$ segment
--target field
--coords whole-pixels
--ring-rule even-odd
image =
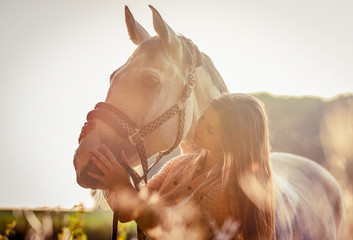
[[[79,239],[94,239],[107,240],[111,239],[112,216],[112,212],[107,210],[85,211],[78,209],[70,211],[54,210],[42,210],[20,209],[15,210],[7,209],[2,209],[0,212],[0,240],[10,239],[8,240],[23,239]],[[136,224],[133,222],[125,224],[119,224],[120,240],[131,239],[136,235]]]

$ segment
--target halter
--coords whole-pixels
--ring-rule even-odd
[[[184,132],[185,116],[186,102],[190,96],[195,83],[195,74],[197,58],[197,47],[189,40],[182,36],[179,36],[186,42],[191,53],[191,63],[188,77],[183,89],[182,94],[177,103],[156,119],[141,129],[136,128],[136,123],[129,118],[126,114],[109,103],[101,102],[96,105],[94,110],[90,111],[87,116],[88,123],[94,119],[99,119],[111,126],[118,135],[127,140],[137,149],[142,167],[143,171],[143,176],[141,176],[132,168],[118,157],[117,160],[126,170],[133,180],[136,190],[139,191],[139,183],[143,180],[147,185],[147,176],[149,172],[159,161],[162,157],[170,153],[178,146],[182,139]],[[159,153],[150,167],[148,165],[146,152],[143,141],[143,138],[148,134],[159,127],[165,122],[177,114],[179,112],[179,118],[178,135],[173,145],[167,150],[159,152]],[[117,239],[118,233],[118,221],[119,209],[115,208],[113,216],[112,239]],[[146,236],[141,229],[137,226],[137,236],[139,240],[145,240]],[[84,138],[85,132],[83,128],[79,140]]]
[[[94,110],[90,111],[87,116],[87,120],[90,121],[94,119],[99,119],[105,122],[113,128],[118,135],[127,140],[137,149],[143,170],[143,176],[140,176],[136,171],[119,159],[117,159],[128,172],[133,180],[135,187],[137,188],[142,179],[147,184],[147,176],[149,172],[159,161],[162,157],[170,153],[178,146],[182,139],[184,132],[186,102],[190,96],[195,83],[196,55],[195,49],[191,46],[191,64],[187,80],[184,86],[182,94],[177,103],[156,119],[141,129],[136,128],[136,123],[129,118],[126,114],[109,103],[101,102],[96,105]],[[159,153],[150,167],[148,167],[148,161],[143,141],[144,137],[151,132],[178,113],[179,111],[179,126],[177,138],[172,146],[167,150],[159,152]]]

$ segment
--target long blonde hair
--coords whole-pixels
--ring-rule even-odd
[[[220,97],[210,102],[210,106],[214,108],[219,114],[222,136],[222,141],[224,156],[224,162],[222,176],[222,182],[225,193],[231,199],[236,199],[238,209],[235,217],[239,217],[241,224],[240,228],[242,239],[272,239],[276,239],[275,228],[274,197],[273,180],[269,154],[270,149],[268,131],[267,118],[263,103],[254,97],[243,94],[224,94]]]

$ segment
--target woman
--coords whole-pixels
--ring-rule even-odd
[[[176,227],[183,225],[188,233],[198,235],[197,239],[211,239],[219,232],[222,226],[229,226],[227,230],[234,239],[275,239],[274,206],[274,195],[272,173],[269,158],[269,145],[267,119],[263,104],[254,97],[243,94],[225,94],[212,101],[197,124],[193,140],[196,145],[202,148],[201,153],[194,155],[183,155],[169,161],[149,182],[145,188],[149,190],[149,194],[158,193],[159,201],[152,202],[142,195],[137,193],[130,183],[128,175],[122,167],[118,164],[110,150],[103,146],[100,151],[92,149],[93,161],[104,174],[104,177],[90,172],[90,175],[100,181],[102,188],[116,193],[120,196],[121,221],[134,220],[148,235],[157,238],[161,237],[165,239],[167,233],[171,239]],[[173,222],[177,217],[181,217],[181,221]],[[117,204],[110,200],[110,206]],[[229,224],[236,221],[239,225]],[[232,227],[237,226],[236,233]]]

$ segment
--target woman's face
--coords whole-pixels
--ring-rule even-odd
[[[198,146],[207,150],[211,151],[215,151],[217,152],[222,151],[222,143],[221,128],[219,118],[219,114],[216,110],[211,107],[208,107],[198,121],[193,138],[193,142]]]

